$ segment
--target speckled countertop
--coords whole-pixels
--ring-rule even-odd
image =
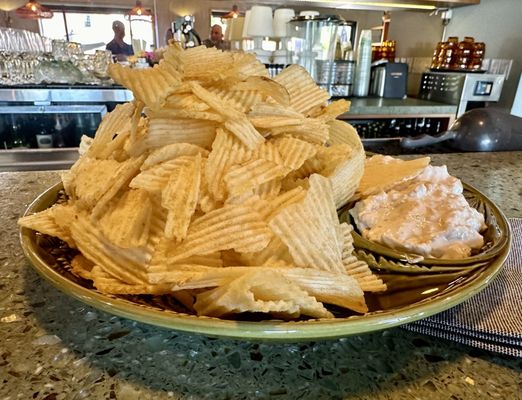
[[[2,237],[0,252],[0,400],[15,399],[301,399],[522,399],[522,359],[512,359],[397,328],[365,335],[335,340],[284,344],[251,343],[178,333],[106,314],[65,295],[40,278],[24,258],[19,242],[16,221],[27,205],[38,193],[59,180],[57,172],[0,173]],[[433,156],[433,164],[447,164],[452,173],[486,193],[510,217],[522,217],[522,152],[507,153],[447,154]]]

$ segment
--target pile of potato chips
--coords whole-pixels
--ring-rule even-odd
[[[111,65],[110,73],[114,80],[132,90],[135,101],[118,106],[104,118],[93,140],[86,137],[81,146],[82,157],[61,177],[69,201],[19,220],[20,225],[59,238],[82,253],[72,261],[72,272],[91,281],[99,292],[114,294],[139,294],[170,295],[199,315],[223,317],[246,312],[268,313],[270,317],[290,319],[301,317],[333,318],[325,304],[335,305],[361,313],[367,312],[363,291],[384,291],[387,286],[354,256],[350,225],[339,222],[336,210],[353,196],[363,173],[365,154],[356,132],[350,125],[334,118],[348,109],[348,101],[341,100],[327,104],[328,94],[319,88],[304,69],[293,64],[273,79],[268,78],[265,67],[252,54],[227,52],[201,47],[185,50],[173,45],[167,50],[161,63],[150,69],[129,69],[117,64]]]

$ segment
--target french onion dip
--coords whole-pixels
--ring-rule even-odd
[[[428,166],[416,178],[370,196],[356,203],[350,213],[363,237],[371,241],[380,243],[392,248],[429,257],[455,259],[469,257],[473,249],[480,249],[485,242],[480,232],[486,228],[483,215],[469,205],[463,195],[463,188],[460,180],[448,174],[446,166]]]

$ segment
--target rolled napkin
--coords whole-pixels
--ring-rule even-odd
[[[504,265],[492,283],[478,294],[457,306],[428,318],[404,325],[405,329],[446,339],[470,346],[515,357],[522,357],[522,293],[522,218],[513,218],[509,220],[513,235],[513,239],[511,251]]]

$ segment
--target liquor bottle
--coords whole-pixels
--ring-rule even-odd
[[[0,118],[0,145],[1,149],[3,149],[7,150],[10,146],[10,138],[8,126],[6,119],[7,118]]]
[[[481,42],[475,42],[473,51],[470,63],[468,64],[468,68],[474,70],[480,70],[482,66],[482,63],[484,58],[486,46],[485,43]]]
[[[38,131],[36,135],[36,140],[38,148],[52,148],[53,146],[53,135],[49,133],[47,129],[46,130],[45,122],[42,121],[39,126]]]
[[[12,148],[28,148],[28,147],[25,136],[23,134],[21,126],[17,123],[13,123],[11,131],[11,138]]]
[[[54,145],[55,147],[62,148],[66,146],[65,142],[64,131],[64,125],[62,119],[57,114],[55,121],[53,136]]]
[[[424,132],[427,134],[431,134],[433,133],[431,129],[431,119],[427,118],[429,119],[426,119]]]
[[[444,43],[442,48],[443,56],[441,62],[440,68],[447,69],[453,69],[457,68],[458,54],[458,37],[449,37],[447,42]]]
[[[417,124],[417,128],[416,130],[418,134],[422,134],[426,133],[425,129],[426,123],[425,118],[422,118]]]
[[[412,123],[410,119],[409,119],[405,121],[405,123],[404,127],[405,131],[404,133],[408,136],[412,135]]]
[[[474,48],[474,38],[466,36],[463,41],[459,42],[458,46],[458,50],[457,54],[458,54],[456,65],[457,68],[463,70],[467,70],[470,65],[471,67]]]

